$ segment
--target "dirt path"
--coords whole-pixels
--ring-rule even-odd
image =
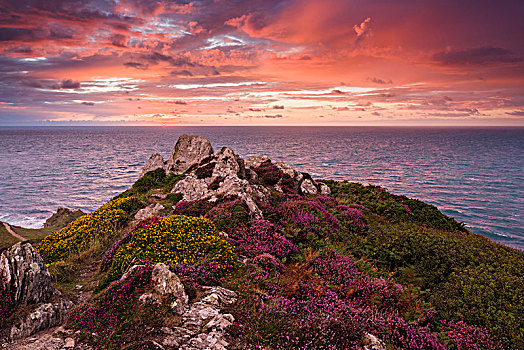
[[[2,222],[8,232],[13,236],[21,241],[26,241],[27,239],[23,237],[18,234],[12,229],[8,223],[4,222]]]

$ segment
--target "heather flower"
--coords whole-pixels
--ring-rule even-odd
[[[249,223],[241,226],[230,234],[229,240],[235,247],[237,252],[248,257],[254,257],[265,253],[269,253],[278,258],[284,258],[298,251],[294,244],[280,233],[276,226],[266,220],[254,220]]]

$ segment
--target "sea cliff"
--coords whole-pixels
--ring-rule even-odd
[[[392,194],[382,187],[315,179],[283,163],[261,156],[243,159],[228,147],[216,152],[208,140],[202,137],[184,135],[180,137],[167,161],[158,152],[152,155],[134,185],[93,212],[67,222],[38,242],[20,243],[0,252],[0,341],[6,348],[155,349],[510,349],[524,348],[524,254],[468,231],[464,225],[442,214],[438,209],[419,200]]]

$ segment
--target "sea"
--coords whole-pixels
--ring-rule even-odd
[[[300,171],[309,173],[315,178],[346,180],[386,187],[391,193],[407,195],[437,206],[442,212],[465,224],[472,231],[483,235],[495,241],[524,251],[524,128],[390,127],[299,127],[295,126],[197,127],[0,127],[0,220],[16,225],[38,229],[59,206],[90,212],[133,184],[151,154],[157,152],[168,158],[178,137],[183,134],[200,135],[208,138],[216,151],[223,147],[230,147],[241,156],[266,155],[275,160],[283,160]]]

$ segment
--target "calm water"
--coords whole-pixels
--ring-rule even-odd
[[[275,160],[283,160],[300,170],[311,173],[315,177],[354,181],[385,186],[393,193],[402,194],[421,199],[437,206],[445,213],[465,223],[473,231],[484,235],[496,241],[524,250],[524,128],[497,129],[338,127],[77,127],[65,128],[0,128],[0,220],[28,227],[38,227],[60,206],[92,211],[118,193],[129,187],[135,180],[151,153],[159,152],[167,159],[178,136],[184,133],[201,135],[210,139],[216,151],[226,145],[245,157],[264,153]]]

